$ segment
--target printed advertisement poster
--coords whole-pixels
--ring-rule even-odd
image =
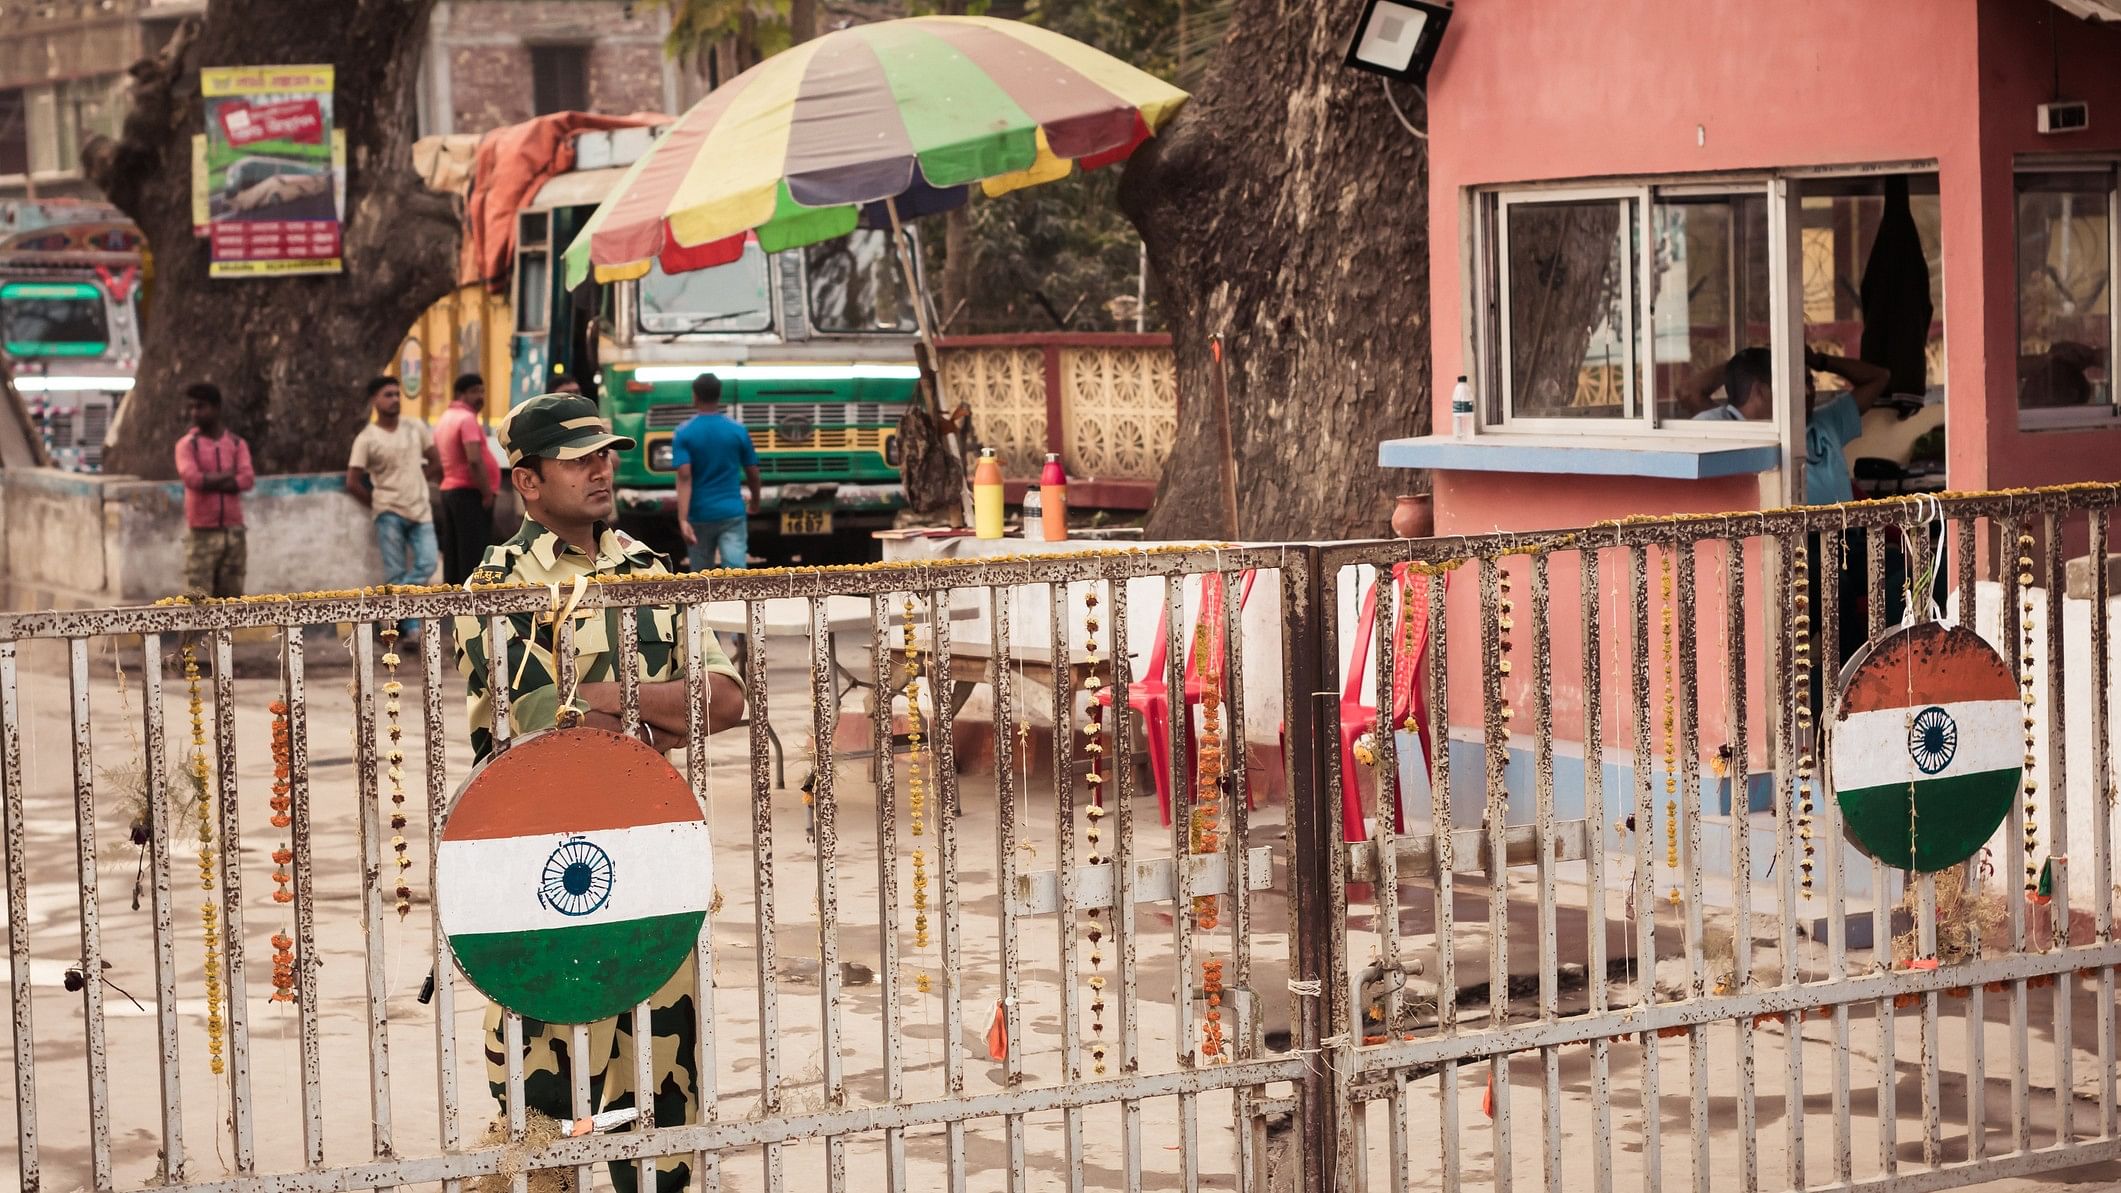
[[[195,155],[195,189],[205,193],[206,232],[211,246],[211,275],[217,277],[272,276],[340,272],[339,176],[343,169],[333,125],[333,68],[327,65],[209,68],[200,72],[205,111],[204,153]]]

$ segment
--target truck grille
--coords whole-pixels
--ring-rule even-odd
[[[895,424],[896,418],[886,414],[886,404],[872,402],[850,403],[816,403],[794,402],[748,403],[733,406],[741,424],[756,434],[792,420],[806,421],[810,427],[843,426],[856,427]],[[644,416],[646,430],[669,430],[680,426],[694,414],[690,405],[671,404],[651,407]]]
[[[769,478],[813,474],[842,475],[852,470],[853,462],[848,455],[803,453],[767,455],[759,457],[762,477]]]

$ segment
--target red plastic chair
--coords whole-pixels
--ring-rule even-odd
[[[1377,709],[1361,700],[1381,589],[1374,581],[1363,597],[1340,704],[1340,734],[1344,840],[1354,842],[1368,839],[1356,778],[1361,768],[1354,751],[1356,741],[1377,727]],[[1426,680],[1430,578],[1416,573],[1410,581],[1405,563],[1391,571],[1404,594],[1396,622],[1401,659],[1412,657],[1417,665],[1396,667],[1393,697],[1393,726],[1402,726],[1411,714],[1415,719],[1425,769],[1432,758]],[[1394,809],[1396,830],[1405,831],[1404,802]],[[1411,628],[1407,625],[1409,617],[1419,618]]]
[[[1160,603],[1158,621],[1151,653],[1140,678],[1129,683],[1127,707],[1143,719],[1152,776],[1164,825],[1171,824],[1172,791],[1170,743],[1171,703],[1168,688],[1168,609]],[[1200,635],[1188,635],[1192,642],[1182,680],[1187,715],[1180,729],[1183,745],[1192,739],[1191,710],[1201,705],[1204,686]],[[1201,609],[1218,610],[1223,606],[1223,575],[1211,572],[1203,575]],[[1210,621],[1206,647],[1213,658],[1221,658],[1225,629],[1220,617]],[[1246,569],[1241,582],[1240,610],[1248,600],[1257,573]],[[1109,708],[1113,699],[1110,688],[1099,693],[1099,701]]]

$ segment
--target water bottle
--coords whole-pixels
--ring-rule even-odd
[[[1474,432],[1474,415],[1471,391],[1466,376],[1461,375],[1456,378],[1451,401],[1453,438],[1462,440],[1470,438]]]
[[[975,536],[980,539],[1000,539],[1004,537],[1004,500],[1003,478],[999,462],[992,448],[981,448],[972,479],[975,517]]]
[[[1043,537],[1048,541],[1064,541],[1067,537],[1067,503],[1065,470],[1057,453],[1047,453],[1043,466],[1039,486],[1033,491],[1040,495],[1043,514],[1042,527]]]
[[[1043,508],[1040,489],[1036,486],[1031,486],[1024,492],[1021,509],[1022,537],[1027,540],[1043,540]]]

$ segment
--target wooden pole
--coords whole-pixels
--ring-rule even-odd
[[[1223,502],[1228,537],[1233,540],[1241,538],[1238,510],[1232,422],[1228,398],[1223,336],[1217,332],[1210,341],[1213,364],[1213,394],[1219,426],[1221,445],[1220,471]]]
[[[888,196],[884,201],[890,221],[894,244],[907,287],[908,300],[913,303],[921,348],[919,365],[922,371],[922,388],[929,400],[931,413],[940,418],[943,412],[939,365],[935,342],[935,333],[905,232],[894,198]]]

